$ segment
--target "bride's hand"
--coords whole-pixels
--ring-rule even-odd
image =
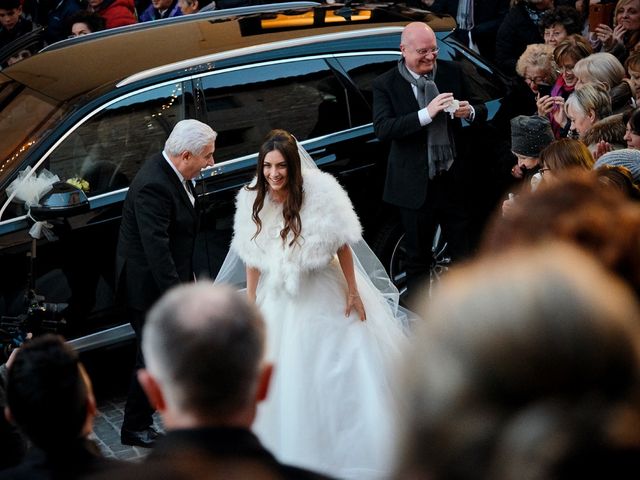
[[[351,314],[352,310],[355,310],[359,317],[361,321],[366,321],[366,316],[365,309],[359,294],[355,293],[356,294],[349,293],[347,297],[347,304],[345,312],[345,316],[347,317]]]

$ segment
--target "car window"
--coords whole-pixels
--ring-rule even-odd
[[[400,54],[378,54],[341,56],[337,58],[341,65],[358,88],[361,94],[368,106],[368,110],[362,109],[356,99],[352,99],[352,119],[354,126],[363,124],[372,123],[371,112],[373,95],[372,90],[372,84],[376,77],[397,65]]]
[[[142,164],[149,156],[162,150],[165,142],[174,125],[184,117],[184,104],[181,83],[173,83],[134,94],[119,100],[105,108],[85,122],[69,135],[49,157],[48,168],[63,180],[78,178],[90,197],[91,196],[127,187]]]
[[[345,89],[323,59],[280,62],[218,73],[201,78],[206,105],[206,120],[219,134],[216,143],[216,158],[218,162],[257,152],[264,137],[271,129],[282,128],[292,132],[300,141],[349,128]]]
[[[52,127],[66,112],[55,101],[32,90],[17,82],[10,81],[0,83],[0,183],[4,184],[15,171],[15,166],[20,163],[26,153],[37,141],[44,131]]]

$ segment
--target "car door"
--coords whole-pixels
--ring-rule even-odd
[[[41,157],[31,159],[31,164],[37,166],[37,176],[45,169],[64,181],[70,180],[83,189],[91,204],[88,212],[49,222],[56,239],[43,238],[37,241],[37,256],[33,271],[36,291],[49,303],[62,310],[67,324],[62,331],[67,337],[81,336],[127,321],[115,299],[115,256],[122,206],[129,184],[143,163],[151,154],[161,151],[166,139],[176,122],[192,114],[190,103],[190,82],[170,81],[162,84],[133,89],[125,93],[112,92],[110,100],[96,107],[80,109],[74,117],[60,125],[48,141],[54,145]],[[2,315],[15,316],[25,311],[24,294],[30,272],[28,253],[33,256],[32,241],[28,231],[33,221],[24,215],[24,207],[17,201],[8,219],[2,221],[0,256],[3,266],[11,266],[11,275],[2,275]]]

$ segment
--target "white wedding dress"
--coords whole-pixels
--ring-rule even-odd
[[[347,286],[335,252],[340,245],[362,243],[360,225],[346,194],[332,176],[318,171],[303,170],[304,200],[301,212],[302,246],[284,247],[279,235],[283,223],[281,206],[267,198],[260,215],[263,224],[261,234],[252,239],[256,229],[250,214],[255,192],[243,189],[238,196],[235,228],[232,248],[245,263],[261,270],[256,301],[267,323],[267,358],[274,363],[275,368],[267,400],[260,405],[254,429],[260,439],[282,462],[299,466],[337,477],[363,480],[389,477],[396,446],[394,385],[391,371],[407,340],[401,312],[380,293],[360,267],[355,270],[357,283],[368,320],[361,322],[354,311],[346,318]]]

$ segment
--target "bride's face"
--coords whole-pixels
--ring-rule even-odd
[[[281,153],[277,150],[273,150],[265,155],[263,163],[263,174],[269,186],[269,190],[273,193],[277,194],[286,192],[288,181],[288,175],[287,162]]]

